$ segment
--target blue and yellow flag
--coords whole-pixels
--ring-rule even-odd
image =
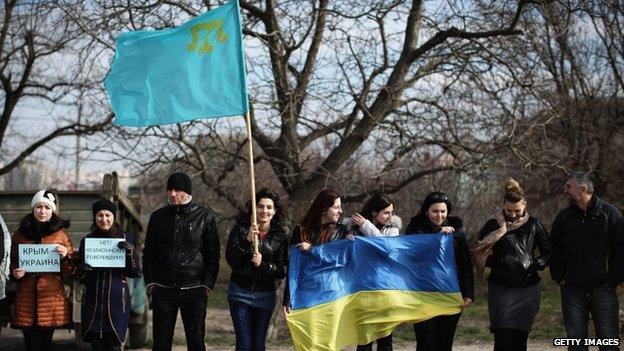
[[[346,240],[329,243],[314,247],[307,253],[291,247],[289,268],[289,285],[292,310],[286,318],[296,350],[339,350],[348,345],[365,344],[388,335],[401,323],[415,323],[440,315],[449,315],[461,312],[462,298],[456,273],[452,235],[432,234],[428,235],[412,235],[390,238],[369,238],[357,237],[354,241]]]
[[[117,38],[115,56],[105,82],[116,118],[115,123],[119,125],[136,126],[145,126],[177,123],[202,118],[211,118],[245,114],[248,110],[246,78],[238,0],[232,0],[222,6],[199,16],[175,28],[153,31],[135,31],[123,33]]]

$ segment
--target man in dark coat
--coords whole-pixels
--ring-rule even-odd
[[[214,215],[212,211],[193,202],[191,194],[192,190],[191,179],[187,174],[179,172],[171,175],[167,181],[167,189],[168,205],[153,212],[148,223],[143,259],[144,277],[147,291],[150,296],[153,313],[153,351],[171,350],[177,313],[180,310],[185,332],[188,350],[204,350],[205,322],[208,293],[212,291],[218,273],[220,252],[219,239]]]
[[[562,191],[569,196],[571,203],[568,207],[560,211],[554,221],[551,232],[552,260],[550,268],[552,277],[560,286],[563,316],[568,338],[587,338],[590,313],[595,327],[597,337],[603,339],[610,338],[615,339],[619,338],[618,321],[618,300],[615,289],[624,279],[624,220],[621,213],[612,205],[594,195],[593,185],[587,173],[577,171],[570,174]],[[601,346],[599,350],[618,350],[618,346]],[[587,350],[587,346],[570,346],[569,350]]]

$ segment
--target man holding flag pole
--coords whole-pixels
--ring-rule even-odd
[[[291,249],[288,278],[293,311],[286,317],[296,350],[337,350],[347,345],[364,344],[388,334],[400,323],[415,323],[437,315],[458,313],[462,307],[455,269],[445,269],[452,258],[452,242],[444,235],[421,235],[396,238],[359,238],[322,245],[304,253]],[[245,114],[247,127],[251,204],[256,204],[251,126],[249,113],[240,14],[238,0],[231,0],[222,6],[192,19],[178,27],[159,31],[137,31],[122,33],[117,39],[115,56],[105,83],[116,118],[115,124],[138,127],[178,123],[198,119],[240,115]],[[205,350],[204,338],[207,293],[211,291],[217,275],[219,258],[218,237],[212,213],[200,206],[192,203],[190,177],[176,172],[169,180],[167,186],[170,205],[158,210],[151,216],[147,234],[143,268],[147,289],[151,293],[154,312],[153,334],[154,338],[153,350],[170,350],[177,311],[181,310],[189,350]],[[201,216],[187,222],[184,205],[200,207]],[[257,225],[256,206],[251,206],[251,224]],[[190,270],[183,266],[190,262],[201,262]],[[258,236],[253,241],[254,252],[258,251]],[[191,252],[203,252],[192,258],[184,255]],[[183,247],[189,243],[196,246],[194,251]],[[164,220],[168,225],[158,226]],[[385,272],[397,272],[390,276]]]
[[[192,19],[178,27],[155,31],[135,31],[122,33],[117,39],[115,56],[105,82],[117,125],[140,127],[180,123],[197,119],[241,115],[246,114],[248,145],[251,203],[255,203],[255,190],[252,142],[239,5],[237,0],[231,0],[222,6]],[[171,350],[173,335],[178,308],[181,312],[189,350],[205,350],[204,338],[207,294],[211,291],[217,277],[219,262],[219,240],[213,213],[209,210],[192,202],[190,177],[183,173],[173,173],[167,181],[168,205],[152,213],[148,227],[143,262],[146,290],[150,293],[153,310],[153,350]],[[256,207],[252,206],[252,224],[256,224]],[[258,250],[258,236],[253,241],[254,252]]]

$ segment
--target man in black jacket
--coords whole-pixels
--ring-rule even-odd
[[[204,350],[205,322],[208,293],[212,290],[218,273],[220,253],[219,239],[214,214],[209,209],[192,202],[190,177],[184,173],[174,173],[167,179],[167,193],[169,204],[152,213],[148,225],[143,260],[144,277],[147,291],[151,298],[151,304],[153,311],[153,351],[171,350],[177,313],[180,311],[185,332],[188,350]]]
[[[562,191],[570,197],[571,203],[568,207],[560,211],[553,223],[551,234],[551,240],[553,255],[550,269],[552,277],[561,287],[561,296],[564,321],[568,338],[587,338],[589,315],[591,314],[598,338],[618,338],[618,300],[615,289],[624,279],[624,220],[621,213],[612,205],[593,194],[593,185],[587,173],[577,171],[570,174]],[[620,350],[617,346],[601,346],[599,350]],[[569,350],[588,350],[587,346],[570,346]]]

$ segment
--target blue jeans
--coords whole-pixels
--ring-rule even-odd
[[[252,307],[247,304],[237,301],[229,301],[230,311],[236,337],[236,351],[264,351],[266,337],[272,313],[273,310],[256,308]]]
[[[561,288],[561,297],[564,322],[568,338],[588,338],[588,331],[589,315],[591,314],[597,338],[619,338],[618,317],[619,306],[615,288],[606,283],[588,286],[589,285],[566,284]],[[588,346],[569,346],[568,350],[588,350]],[[619,350],[618,346],[600,346],[599,350]]]

